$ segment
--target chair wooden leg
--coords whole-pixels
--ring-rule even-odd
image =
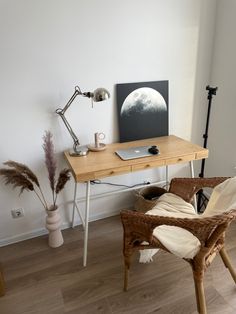
[[[219,251],[220,255],[223,261],[226,268],[228,268],[229,271],[235,283],[236,283],[236,274],[234,269],[232,265],[228,255],[225,249],[223,248]]]
[[[200,310],[199,297],[199,296],[197,284],[195,278],[194,280],[195,290],[196,300],[198,312],[199,314]]]
[[[203,282],[203,280],[202,279],[198,279],[194,277],[195,291],[197,304],[198,312],[201,314],[207,314],[206,304],[205,297]]]
[[[124,278],[124,291],[127,291],[128,290],[128,286],[129,272],[129,264],[125,263]]]
[[[5,294],[5,284],[2,270],[1,269],[1,265],[0,267],[0,296],[4,296]]]

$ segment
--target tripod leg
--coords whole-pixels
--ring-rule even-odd
[[[198,214],[201,210],[202,204],[202,198],[203,190],[202,189],[198,191],[197,196],[197,208]]]

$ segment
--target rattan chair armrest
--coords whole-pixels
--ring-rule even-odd
[[[192,201],[194,196],[197,192],[203,188],[213,188],[224,181],[230,177],[213,177],[211,178],[173,178],[171,181],[170,185],[169,192],[177,195],[184,199],[185,201],[190,202]]]
[[[134,241],[139,239],[145,241],[151,242],[153,237],[153,230],[157,227],[163,225],[174,226],[182,228],[190,232],[197,237],[203,246],[205,246],[206,242],[217,228],[219,229],[221,234],[224,232],[230,222],[236,218],[235,211],[230,212],[210,217],[203,218],[199,217],[193,218],[179,218],[158,216],[148,215],[142,213],[129,210],[122,210],[121,213],[121,218],[124,228],[125,233],[129,238],[133,238]],[[214,237],[211,240],[211,246],[214,241]],[[216,241],[219,236],[220,235],[216,234]]]

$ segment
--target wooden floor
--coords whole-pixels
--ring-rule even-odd
[[[188,314],[197,313],[191,269],[187,263],[170,254],[162,252],[157,253],[153,263],[147,264],[139,264],[135,255],[131,270],[130,284],[128,292],[123,292],[122,228],[118,216],[90,223],[89,241],[88,264],[86,268],[82,268],[82,227],[63,231],[65,243],[62,247],[55,249],[48,248],[46,236],[40,237],[5,247],[0,248],[0,260],[3,265],[5,276],[7,292],[5,296],[0,298],[0,314],[26,314],[33,313],[42,314],[115,313],[140,314],[151,313],[166,314],[170,313],[177,314]],[[205,285],[208,313],[232,314],[236,312],[236,286],[218,256],[205,276]],[[236,225],[232,225],[227,236],[227,248],[233,263],[236,267]]]

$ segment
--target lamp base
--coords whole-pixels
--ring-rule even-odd
[[[83,145],[85,146],[80,146],[76,147],[76,150],[72,149],[69,151],[69,155],[71,156],[78,157],[86,156],[88,154],[89,150],[87,146],[88,145]]]

